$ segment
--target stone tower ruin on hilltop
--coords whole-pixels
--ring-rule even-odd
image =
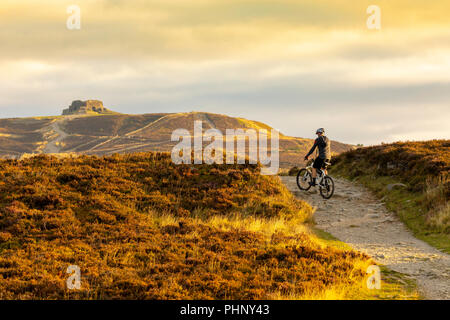
[[[106,113],[110,112],[108,109],[103,106],[103,102],[99,100],[88,100],[84,101],[78,100],[76,100],[72,102],[72,103],[69,107],[69,108],[64,109],[62,115],[80,114],[84,114],[92,112],[97,113]]]

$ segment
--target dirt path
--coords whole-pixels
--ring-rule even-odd
[[[43,153],[60,153],[61,147],[60,143],[69,135],[60,127],[64,122],[70,119],[73,119],[80,116],[73,116],[67,115],[69,116],[64,116],[60,118],[55,119],[48,127],[44,128],[49,135],[48,142],[42,150]]]
[[[390,212],[385,208],[384,204],[363,187],[340,179],[335,179],[336,194],[329,200],[322,199],[315,189],[307,192],[301,191],[297,188],[295,177],[281,177],[282,181],[297,197],[306,201],[316,207],[315,220],[319,228],[330,233],[340,240],[347,243],[358,250],[366,253],[382,264],[393,270],[407,275],[417,280],[420,292],[426,299],[450,299],[450,256],[415,238],[394,213]]]

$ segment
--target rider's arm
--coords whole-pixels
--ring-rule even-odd
[[[313,153],[315,149],[318,145],[318,139],[316,139],[314,144],[306,156],[307,157]]]

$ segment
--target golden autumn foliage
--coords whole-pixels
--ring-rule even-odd
[[[450,196],[450,140],[432,140],[419,142],[400,142],[356,149],[342,154],[333,159],[332,174],[339,174],[352,179],[357,179],[373,190],[386,201],[389,208],[397,212],[404,222],[414,231],[415,235],[450,253],[450,206],[449,202]],[[403,183],[407,187],[388,190],[388,185],[394,183]]]
[[[173,165],[168,153],[142,153],[101,157],[87,156],[59,159],[47,156],[39,156],[21,160],[0,160],[0,299],[269,299],[280,295],[301,297],[336,287],[355,286],[363,281],[368,258],[354,251],[327,247],[302,230],[302,222],[311,218],[312,210],[309,205],[294,198],[276,177],[262,176],[258,165]],[[81,290],[66,289],[67,270],[68,265],[78,265],[81,270]]]
[[[368,171],[379,176],[394,176],[407,183],[411,191],[422,191],[427,187],[427,182],[430,178],[442,176],[448,177],[450,166],[450,140],[430,140],[432,141],[412,142],[401,142],[361,148],[346,152],[333,159],[333,166],[349,167],[349,173],[352,178],[365,173]]]

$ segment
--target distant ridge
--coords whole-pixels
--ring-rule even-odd
[[[0,157],[7,158],[20,158],[27,156],[45,153],[60,154],[79,154],[106,155],[116,153],[126,153],[151,151],[170,152],[177,142],[171,142],[171,135],[174,130],[181,128],[186,129],[192,134],[194,121],[199,120],[203,122],[203,131],[213,128],[225,133],[227,129],[265,129],[270,131],[271,127],[261,122],[218,114],[202,112],[176,113],[155,113],[136,115],[122,114],[106,109],[100,100],[89,100],[85,101],[75,100],[68,109],[63,110],[64,116],[0,119]],[[280,167],[285,168],[303,164],[303,158],[313,143],[313,139],[307,139],[287,136],[280,134],[279,148],[280,152]],[[352,149],[352,145],[332,141],[332,152],[337,154]]]

